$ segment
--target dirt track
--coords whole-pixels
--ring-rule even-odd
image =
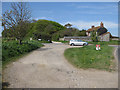
[[[45,47],[43,47],[30,53],[30,54],[18,60],[19,61],[14,62],[7,66],[7,67],[3,72],[3,78],[5,81],[10,83],[10,88],[78,88],[117,88],[118,86],[118,75],[117,71],[115,72],[110,72],[97,70],[91,69],[88,70],[78,69],[74,67],[70,64],[67,61],[64,57],[63,54],[65,49],[70,47],[70,46],[58,43],[59,44],[45,44]]]

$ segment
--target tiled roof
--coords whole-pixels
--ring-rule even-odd
[[[97,30],[101,27],[99,26],[95,27],[94,27],[87,30],[87,32],[95,30]]]
[[[99,36],[103,36],[107,34],[110,34],[110,32],[107,32],[101,35]]]

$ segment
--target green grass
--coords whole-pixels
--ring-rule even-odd
[[[116,45],[120,44],[120,41],[116,40],[112,40],[108,42],[104,41],[102,42],[98,42],[86,41],[87,42],[90,44],[94,44],[107,45]],[[68,43],[70,42],[68,41],[58,41],[56,42]],[[83,41],[84,41],[84,40],[83,39]]]
[[[91,42],[93,41],[87,43],[91,44],[95,44],[108,45],[116,45],[120,44],[120,41],[116,40],[112,40],[108,42],[105,41],[101,42]]]
[[[65,43],[69,43],[69,41],[61,41],[59,42]]]
[[[39,41],[37,42],[44,43],[51,43],[48,41]]]
[[[33,40],[31,41],[23,41],[23,44],[22,45],[18,44],[18,41],[14,41],[4,42],[3,40],[2,49],[2,61],[3,67],[9,63],[10,62],[12,62],[18,58],[21,58],[19,57],[23,56],[32,51],[43,46],[40,42]]]
[[[114,48],[112,47],[106,46],[108,45],[103,45],[102,44],[101,49],[100,51],[96,51],[95,45],[90,45],[92,46],[87,46],[79,48],[70,48],[66,50],[65,50],[64,54],[66,58],[70,63],[79,68],[87,69],[90,68],[99,69],[106,70],[111,71],[109,70],[114,70],[114,64],[112,60],[114,59],[113,52]],[[111,69],[111,65],[113,66]]]

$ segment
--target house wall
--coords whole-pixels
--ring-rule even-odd
[[[77,37],[71,36],[67,36],[69,37],[59,38],[59,40],[68,41],[70,41],[72,39],[77,39],[87,41],[92,41],[90,36],[81,36]],[[110,33],[107,33],[107,34],[99,36],[99,40],[102,41],[110,41]]]
[[[85,33],[87,34],[85,35],[90,36],[90,33],[88,32]]]
[[[111,40],[119,40],[119,38],[111,38]]]
[[[59,38],[60,41],[64,41],[64,38]]]
[[[70,41],[72,39],[76,39],[88,41],[91,41],[91,37],[87,36],[82,36],[78,37],[64,37],[64,41]]]
[[[102,41],[110,41],[110,34],[108,33],[109,34],[99,36],[101,42]]]

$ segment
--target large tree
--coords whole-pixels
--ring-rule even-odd
[[[54,36],[58,34],[54,34],[60,31],[65,29],[65,27],[56,22],[47,20],[38,20],[34,25],[33,30],[32,28],[30,32],[29,32],[28,36],[33,36],[35,40],[36,39],[48,40],[52,40],[52,35],[54,37],[56,37]]]
[[[4,28],[4,30],[8,30],[7,29],[11,30],[11,31],[13,35],[12,36],[18,39],[20,44],[22,43],[22,41],[26,35],[27,33],[28,24],[31,17],[30,11],[28,9],[27,3],[23,2],[14,2],[16,3],[12,3],[11,6],[11,10],[10,11],[6,11],[3,15],[3,21],[2,21]]]

